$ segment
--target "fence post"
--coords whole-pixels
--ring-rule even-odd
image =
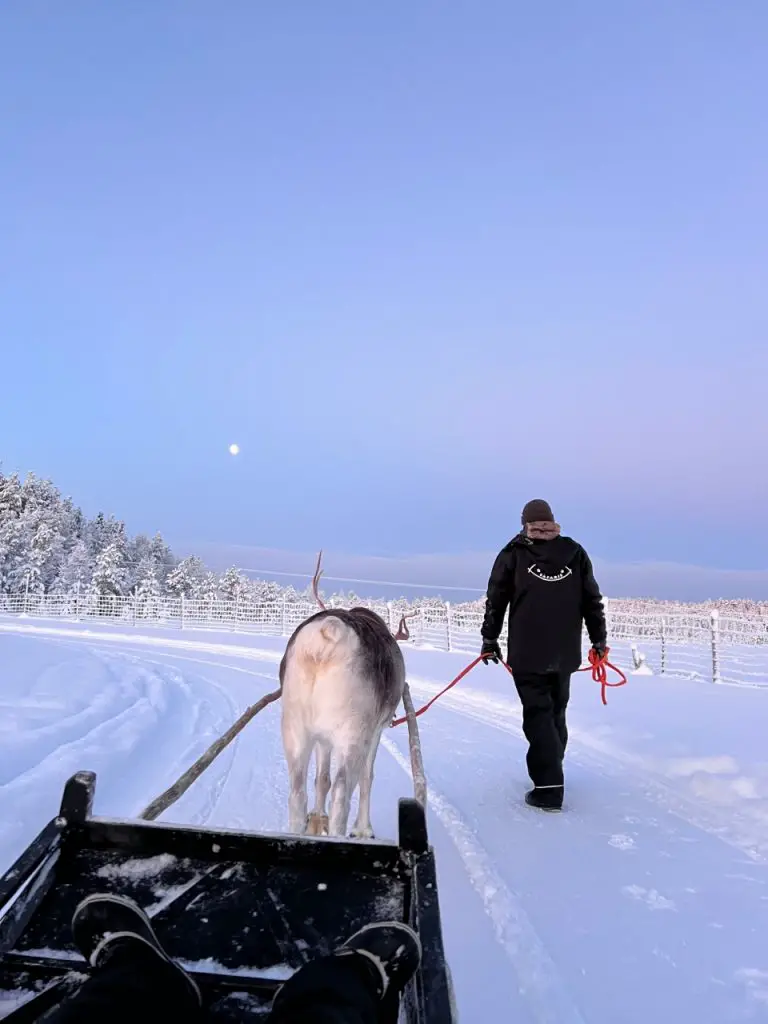
[[[713,683],[717,684],[721,682],[719,649],[720,633],[719,610],[713,609],[710,616],[711,626],[712,669]]]
[[[426,619],[424,606],[422,605],[420,608],[420,619],[419,617],[420,625],[420,643],[424,644],[425,640],[426,624]]]
[[[234,619],[233,627],[236,632],[239,622],[240,596],[238,592],[235,596]]]
[[[185,595],[182,590],[180,597],[180,629],[184,631],[185,625]]]
[[[137,593],[138,592],[134,591],[133,598],[133,625],[136,626],[137,624],[137,618],[138,600]]]
[[[394,624],[394,615],[392,603],[391,601],[387,601],[387,606],[388,626],[391,632],[395,633]]]
[[[451,652],[453,648],[452,635],[452,610],[450,601],[445,601],[446,615],[447,650]]]
[[[282,599],[281,631],[282,636],[287,636],[287,598],[286,594],[283,594]]]
[[[662,617],[661,622],[661,673],[662,675],[666,674],[667,660],[667,649],[666,636],[667,632],[666,627],[666,619]]]
[[[79,580],[76,582],[75,595],[75,621],[80,621],[80,590],[81,584]]]

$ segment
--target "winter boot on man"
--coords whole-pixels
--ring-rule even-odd
[[[564,786],[557,786],[535,787],[526,793],[525,801],[529,806],[543,811],[554,812],[562,811],[564,792]]]

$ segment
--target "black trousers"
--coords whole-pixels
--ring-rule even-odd
[[[535,674],[515,674],[514,680],[523,708],[523,732],[528,741],[527,768],[533,784],[538,787],[559,786],[564,784],[563,761],[568,739],[566,711],[570,695],[570,673]]]
[[[44,1017],[45,1024],[107,1024],[108,1020],[134,1021],[138,1024],[203,1024],[205,1014],[178,969],[162,961],[152,953],[126,944],[98,971],[86,980],[75,995]],[[377,968],[361,954],[321,957],[303,966],[282,986],[267,1021],[273,1024],[395,1024],[398,1013],[399,997],[394,993],[384,1002],[377,996],[381,981]]]
[[[115,950],[108,962],[85,981],[74,995],[42,1018],[45,1024],[106,1024],[111,1020],[140,1022],[144,1024],[169,1024],[173,1021],[186,1024],[202,1020],[202,1012],[195,996],[180,971],[137,942],[124,943]]]

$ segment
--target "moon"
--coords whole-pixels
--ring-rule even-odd
[[[240,450],[239,445],[234,443],[229,446],[229,450],[230,454],[234,456],[238,454]]]

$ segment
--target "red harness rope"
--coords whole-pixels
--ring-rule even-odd
[[[601,685],[601,698],[603,705],[607,705],[606,689],[609,687],[614,688],[627,684],[627,678],[623,671],[608,661],[607,657],[610,649],[606,648],[605,654],[601,657],[592,648],[589,653],[589,665],[577,671],[583,672],[591,669],[593,680]],[[619,680],[615,682],[608,682],[607,677],[607,669],[611,669],[619,676]]]
[[[605,653],[601,658],[592,648],[589,653],[589,665],[576,670],[580,672],[591,671],[593,680],[601,685],[601,697],[603,705],[607,705],[606,691],[608,687],[619,687],[627,683],[627,677],[620,669],[607,660],[609,649],[607,647]],[[416,712],[415,717],[421,716],[438,700],[468,674],[482,661],[483,657],[479,656],[468,665],[442,690]],[[613,670],[620,678],[615,682],[609,682],[607,678],[607,669]],[[394,727],[407,722],[407,716],[393,720],[390,727]],[[513,671],[506,662],[500,661],[511,676]]]

